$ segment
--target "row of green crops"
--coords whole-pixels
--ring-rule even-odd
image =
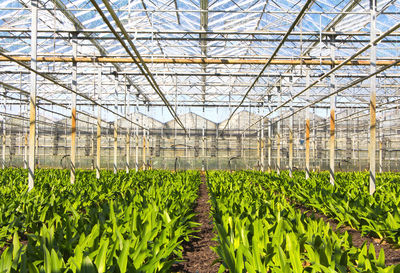
[[[261,184],[265,181],[265,176],[253,172],[238,172],[234,173],[222,172],[208,172],[208,185],[212,204],[213,216],[219,244],[215,249],[222,260],[221,272],[228,268],[230,272],[341,272],[400,272],[400,265],[385,267],[385,261],[383,249],[376,258],[374,246],[365,244],[360,248],[353,247],[349,236],[347,232],[340,234],[333,231],[330,226],[321,219],[318,221],[309,217],[294,208],[290,202],[286,200],[285,196],[263,188]]]
[[[329,182],[329,173],[314,173],[309,180],[305,179],[304,173],[295,173],[291,179],[286,171],[279,176],[273,173],[269,174],[262,174],[265,177],[263,185],[265,187],[285,195],[294,201],[316,210],[338,221],[340,225],[345,224],[362,231],[363,235],[368,235],[384,239],[389,242],[400,246],[400,175],[391,173],[378,174],[376,192],[371,196],[369,193],[369,177],[368,173],[337,173],[335,177],[336,181],[333,187]]]
[[[70,185],[68,171],[62,170],[41,170],[37,172],[35,188],[27,193],[26,174],[23,170],[10,169],[0,172],[0,248],[3,252],[0,259],[0,272],[44,272],[48,273],[67,272],[168,272],[172,264],[181,257],[181,240],[187,240],[196,225],[193,221],[192,206],[196,199],[200,180],[200,173],[193,171],[174,173],[163,171],[134,172],[127,174],[121,172],[116,175],[106,171],[102,172],[100,181],[95,179],[95,173],[91,171],[78,171],[76,184]]]

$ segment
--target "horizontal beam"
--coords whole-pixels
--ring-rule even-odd
[[[238,105],[238,103],[231,103],[231,105],[227,102],[222,104],[221,101],[214,101],[209,104],[204,105],[202,101],[197,102],[199,103],[190,102],[184,103],[177,103],[176,106],[179,107],[183,107],[216,108],[225,108],[234,107]],[[349,103],[345,103],[337,104],[336,108],[341,109],[359,109],[366,110],[368,105],[366,104],[369,102],[365,102],[364,105],[360,104]],[[244,108],[248,107],[260,109],[265,108],[266,106],[275,107],[279,105],[276,103],[260,104],[262,103],[253,103],[251,104],[243,104],[242,107]],[[149,103],[138,103],[137,106],[140,107],[166,107],[163,103],[159,101],[155,102]],[[321,102],[320,104],[311,106],[312,109],[329,109],[329,103],[325,103]],[[115,103],[111,101],[103,102],[102,101],[102,105],[111,107],[116,105],[120,107],[126,105],[123,103]],[[7,102],[7,105],[12,106],[10,105],[20,106],[21,102],[16,100],[15,102]],[[81,102],[77,102],[77,106],[91,106],[90,103]],[[45,106],[52,106],[52,103],[41,103],[38,105]],[[292,108],[302,108],[302,105],[293,105]],[[65,107],[66,106],[71,104],[65,103]]]
[[[162,70],[163,71],[157,71],[157,75],[176,77],[176,76],[181,77],[199,76],[218,77],[254,77],[258,75],[258,73],[251,72],[247,71],[239,72],[231,72],[233,73],[225,72],[206,72],[208,73],[199,72],[195,74],[188,72],[178,72]],[[266,72],[260,77],[277,77],[282,78],[289,77],[301,77],[301,75],[294,73],[286,73],[270,72]],[[356,73],[358,74],[348,72],[350,73],[341,73],[335,74],[335,77],[344,78],[351,78],[364,77],[369,74],[363,73]],[[72,73],[64,69],[64,71],[53,71],[49,72],[45,70],[40,70],[39,72],[44,74],[59,75],[69,75]],[[142,75],[139,71],[127,70],[119,71],[116,73],[120,75],[138,76]],[[29,74],[29,71],[5,70],[3,66],[3,69],[0,69],[0,74]],[[383,75],[377,75],[378,78],[400,78],[400,73],[386,73]],[[97,75],[96,73],[90,72],[78,72],[77,75],[82,76]],[[112,76],[116,75],[114,71],[103,71],[101,74],[105,76]],[[317,74],[310,74],[310,78],[319,78],[321,74],[319,70]],[[78,84],[84,84],[83,81]],[[283,83],[282,86],[286,86]],[[20,81],[17,82],[19,85]],[[93,82],[90,83],[93,85]]]
[[[169,64],[236,64],[240,65],[249,64],[266,64],[269,59],[222,59],[200,58],[193,58],[195,59],[187,58],[143,58],[144,63]],[[41,56],[37,58],[37,62],[64,62],[95,63],[131,63],[138,62],[138,59],[134,60],[129,57],[79,57],[75,58],[71,57],[52,56],[46,57]],[[324,65],[329,66],[340,65],[344,61],[337,60],[335,61],[331,60],[309,59],[297,59],[293,60],[287,59],[274,59],[269,62],[273,65]],[[369,66],[371,61],[367,60],[352,60],[344,64],[346,65]],[[382,66],[390,65],[396,62],[395,60],[378,60],[375,65]],[[30,56],[10,56],[14,59],[21,62],[30,62]],[[4,56],[0,56],[0,62],[9,62],[10,60]]]

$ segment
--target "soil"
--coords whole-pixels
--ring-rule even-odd
[[[386,266],[397,264],[400,264],[400,249],[380,239],[375,238],[367,236],[362,236],[360,231],[354,229],[348,226],[341,226],[337,229],[338,222],[334,220],[329,218],[323,214],[318,212],[313,211],[309,208],[300,204],[296,204],[295,207],[300,210],[308,216],[311,217],[314,215],[315,219],[322,219],[332,227],[333,231],[338,231],[344,233],[346,230],[350,236],[351,235],[353,246],[361,248],[364,242],[367,242],[368,247],[372,242],[374,245],[377,258],[381,249],[383,248],[385,255],[385,262]]]
[[[199,196],[194,211],[197,215],[195,221],[201,224],[198,228],[198,232],[195,233],[195,238],[183,244],[183,258],[184,262],[179,263],[172,268],[172,272],[193,273],[206,273],[217,272],[220,266],[219,262],[214,263],[219,257],[210,247],[215,247],[218,243],[212,239],[216,237],[216,235],[213,231],[212,219],[210,215],[210,206],[206,183],[205,173],[201,173],[201,178],[202,182],[199,189]]]

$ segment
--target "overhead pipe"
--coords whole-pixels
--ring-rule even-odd
[[[243,65],[247,64],[252,65],[260,65],[268,63],[272,65],[322,65],[331,66],[335,65],[358,66],[370,66],[370,60],[337,60],[323,59],[323,60],[311,58],[291,59],[252,59],[208,58],[144,58],[140,59],[135,57],[103,57],[101,56],[85,57],[53,56],[37,56],[37,62],[53,62],[68,63],[72,62],[83,63],[137,63],[141,62],[147,64],[147,63],[158,64],[220,64],[227,65],[231,64],[236,65]],[[24,56],[16,55],[18,56],[11,56],[16,60],[23,62],[31,62],[31,56]],[[376,63],[377,66],[382,66],[390,64],[394,62],[393,60],[378,60]],[[0,62],[6,62],[10,60],[5,57],[0,57]],[[116,72],[119,74],[125,75],[126,73],[122,71]]]

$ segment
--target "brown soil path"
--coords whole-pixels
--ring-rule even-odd
[[[197,215],[195,221],[200,223],[198,230],[194,235],[199,238],[194,238],[190,241],[183,244],[183,258],[184,262],[180,263],[171,269],[175,272],[194,273],[208,273],[217,272],[221,263],[212,264],[219,256],[209,247],[216,246],[217,242],[212,240],[216,236],[213,229],[212,219],[210,215],[210,207],[206,181],[205,173],[201,173],[201,178],[202,182],[199,189],[199,196],[194,211]]]

